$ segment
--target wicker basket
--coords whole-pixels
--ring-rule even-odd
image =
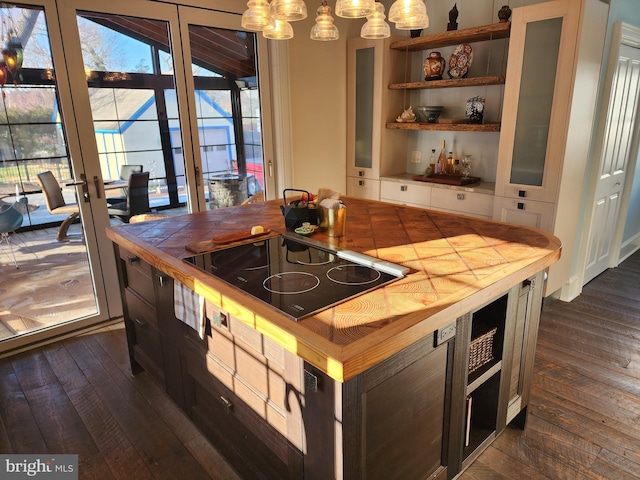
[[[471,341],[469,351],[469,361],[468,372],[471,373],[493,360],[493,340],[498,328],[493,328],[493,329],[477,337]]]

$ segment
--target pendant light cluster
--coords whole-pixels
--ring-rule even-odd
[[[307,11],[304,0],[250,0],[246,3],[248,8],[242,16],[242,27],[248,30],[263,32],[263,36],[270,39],[279,40],[289,39],[293,37],[293,29],[289,22],[303,19],[307,17]],[[361,37],[375,39],[390,37],[391,32],[389,24],[385,20],[385,9],[383,4],[375,0],[337,0],[335,6],[335,15],[344,18],[364,18],[368,19],[361,29]],[[389,11],[389,21],[395,23],[396,28],[400,30],[410,30],[427,28],[430,24],[424,0],[396,0],[392,5]],[[327,0],[323,0],[316,12],[315,24],[310,33],[310,39],[321,41],[330,41],[339,39],[339,33],[332,16],[332,9],[328,6]]]

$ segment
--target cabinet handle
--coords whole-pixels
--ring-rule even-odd
[[[519,190],[518,192],[518,196],[524,198],[526,198],[526,191],[524,190]]]
[[[517,209],[522,210],[526,209],[525,208],[525,204],[520,202],[518,202],[517,205]]]
[[[407,186],[405,185],[401,185],[400,190],[403,192],[407,191]]]
[[[158,275],[158,281],[159,285],[161,288],[165,286],[166,277],[161,275]]]
[[[134,318],[133,321],[140,327],[144,327],[148,324],[142,320],[138,319],[139,318]]]
[[[136,256],[127,256],[127,263],[130,265],[132,265],[137,262],[140,261],[140,258]]]
[[[364,186],[364,182],[363,180],[359,180],[358,183],[359,186]]]
[[[364,171],[358,171],[358,176],[363,177],[364,175]]]
[[[465,194],[463,193],[457,193],[457,200],[464,200],[465,196]]]
[[[232,402],[223,396],[220,396],[220,400],[227,414],[231,413],[233,406]]]

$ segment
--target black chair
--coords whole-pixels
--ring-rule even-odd
[[[130,218],[135,215],[150,212],[148,191],[149,177],[149,172],[143,172],[141,173],[134,173],[130,176],[127,189],[127,195],[124,202],[117,203],[109,206],[108,210],[109,216],[120,218],[124,223],[128,223]]]
[[[119,179],[122,180],[128,181],[130,177],[133,173],[140,173],[144,170],[142,165],[122,165],[120,169]],[[123,188],[122,191],[124,195],[116,197],[109,197],[105,199],[109,205],[121,203],[126,202],[127,188]]]

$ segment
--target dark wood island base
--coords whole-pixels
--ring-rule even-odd
[[[312,237],[336,248],[354,250],[411,268],[408,276],[297,322],[181,260],[189,254],[184,245],[247,229],[258,222],[276,234],[285,232],[278,201],[113,227],[106,232],[115,245],[125,312],[125,321],[133,374],[143,369],[153,376],[243,477],[270,479],[436,479],[455,478],[510,423],[524,428],[530,388],[545,269],[560,257],[560,242],[552,235],[533,229],[413,208],[348,198],[349,212],[346,236],[338,240],[317,234]],[[197,331],[174,317],[174,281],[205,297],[207,317],[203,339]]]

